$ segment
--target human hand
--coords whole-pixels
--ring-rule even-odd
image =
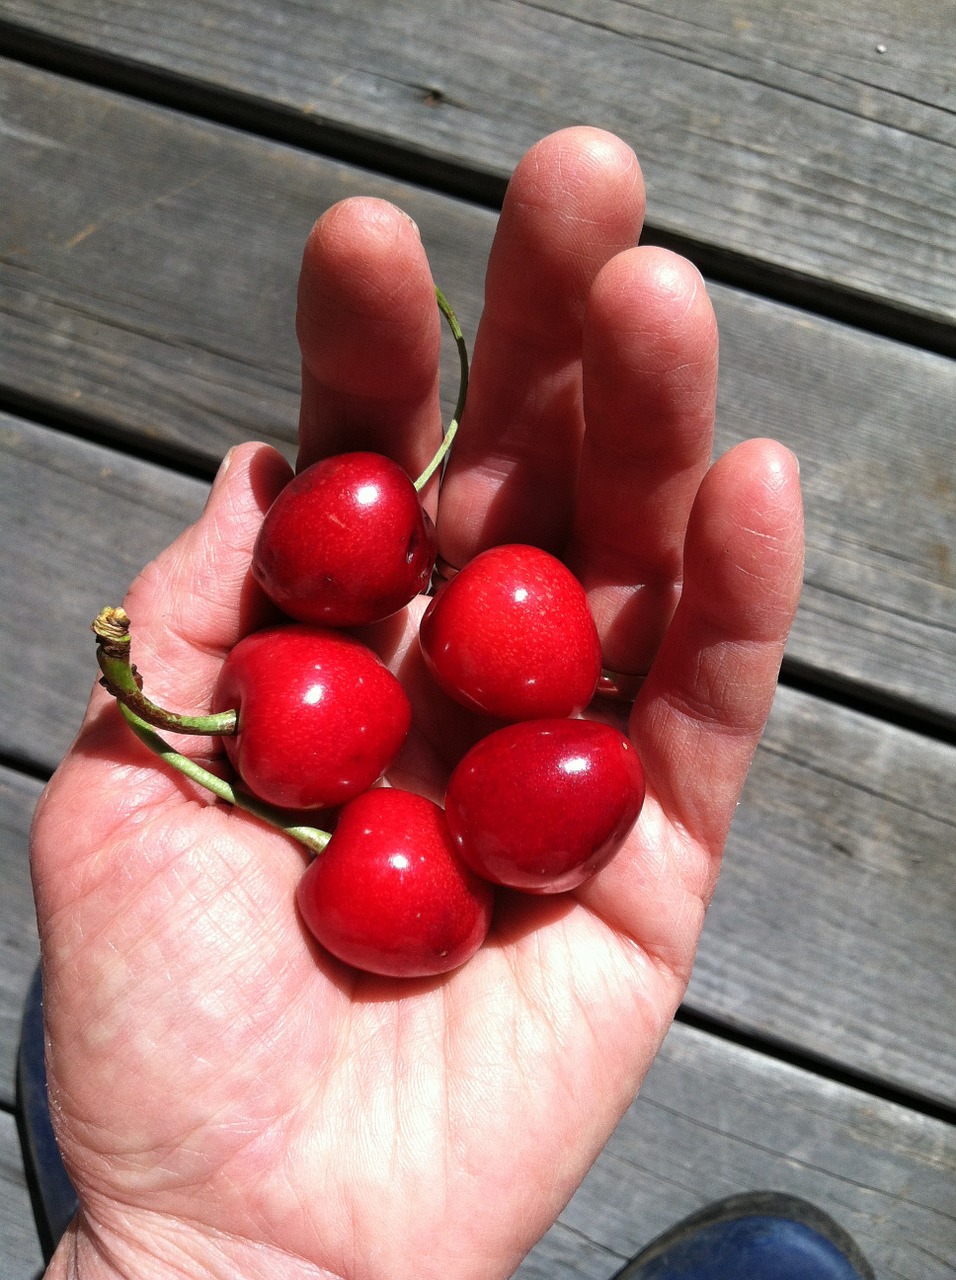
[[[700,275],[680,257],[635,247],[644,208],[639,166],[622,142],[590,129],[545,138],[522,162],[510,187],[493,252],[466,413],[437,509],[441,555],[454,566],[497,541],[533,541],[564,555],[588,588],[610,668],[647,675],[626,723],[648,772],[648,799],[635,831],[612,863],[577,892],[545,899],[503,894],[489,941],[465,967],[440,979],[396,981],[355,973],[310,946],[292,905],[304,851],[245,813],[210,801],[160,765],[134,738],[103,689],[95,689],[80,735],[43,797],[34,828],[33,865],[41,936],[52,1114],[82,1209],[51,1265],[50,1276],[391,1280],[506,1277],[554,1220],[636,1093],[682,997],[733,811],[767,715],[801,580],[802,522],[795,460],[773,441],[747,441],[711,466],[717,334]],[[417,475],[437,444],[440,323],[423,248],[412,224],[389,205],[360,199],[339,205],[321,220],[305,248],[298,325],[304,358],[300,464],[349,447],[380,448]],[[269,615],[247,572],[257,526],[290,471],[273,449],[251,444],[234,450],[220,471],[201,519],[137,579],[127,599],[137,663],[155,700],[180,710],[204,708],[227,650]],[[391,780],[439,797],[450,765],[473,728],[426,677],[414,640],[423,601],[367,634],[404,681],[414,704],[414,729]],[[209,742],[186,740],[184,752],[211,759]]]

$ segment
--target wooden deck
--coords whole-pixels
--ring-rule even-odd
[[[519,1269],[522,1280],[603,1280],[648,1237],[709,1200],[753,1187],[787,1190],[815,1200],[854,1234],[883,1279],[931,1280],[956,1274],[956,294],[956,0],[811,0],[806,4],[599,0],[393,0],[392,4],[233,0],[6,0],[0,12],[0,226],[0,476],[4,554],[0,566],[0,859],[0,1272],[14,1280],[41,1271],[15,1127],[14,1061],[22,1001],[37,953],[27,863],[27,827],[41,785],[70,742],[94,674],[88,622],[199,509],[220,456],[236,441],[263,437],[292,453],[299,383],[292,307],[302,244],[315,217],[338,197],[363,191],[392,198],[416,218],[439,279],[473,338],[497,201],[518,156],[544,132],[582,120],[618,131],[640,154],[648,186],[649,239],[679,247],[709,276],[723,336],[718,450],[750,434],[775,434],[800,455],[809,523],[806,586],[768,733],[749,780],[685,1005],[642,1092],[564,1216]],[[125,538],[117,547],[99,514],[107,500]]]

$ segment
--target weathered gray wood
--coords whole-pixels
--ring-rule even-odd
[[[952,1127],[676,1024],[671,1030],[641,1092],[555,1228],[530,1255],[518,1273],[522,1280],[603,1280],[642,1245],[681,1218],[715,1200],[748,1190],[776,1190],[804,1197],[830,1213],[857,1241],[882,1279],[939,1280],[951,1276],[956,1255],[956,1135]]]
[[[486,211],[6,63],[6,148],[19,183],[4,185],[0,206],[10,246],[0,263],[0,377],[14,393],[58,412],[95,417],[101,430],[167,453],[188,455],[208,468],[239,439],[267,438],[291,452],[295,429],[298,362],[291,317],[301,247],[313,217],[338,197],[359,191],[390,196],[418,220],[437,275],[473,335],[480,305],[482,268],[495,221]],[[722,331],[719,447],[750,434],[777,434],[802,457],[808,520],[807,588],[789,652],[790,660],[825,680],[852,685],[951,724],[956,718],[956,635],[951,622],[956,613],[956,455],[949,441],[956,369],[951,361],[718,286],[713,291]]]
[[[955,363],[728,289],[712,288],[721,336],[721,369],[718,410],[718,452],[747,436],[772,435],[791,447],[800,459],[806,514],[807,546],[804,592],[788,651],[788,662],[836,684],[852,684],[876,701],[914,703],[924,716],[952,724],[956,713],[956,472],[952,407],[956,400]]]
[[[950,325],[956,316],[949,280],[956,244],[951,157],[954,130],[950,99],[956,8],[951,1],[901,8],[891,0],[853,0],[837,8],[827,0],[783,10],[771,0],[689,7],[671,0],[638,6],[617,0],[489,0],[305,6],[286,0],[264,5],[237,0],[214,7],[181,0],[159,9],[147,1],[61,5],[52,0],[12,0],[6,11],[27,27],[117,58],[123,66],[195,80],[211,93],[266,111],[294,135],[377,155],[383,148],[414,153],[425,172],[438,167],[503,181],[525,147],[553,128],[586,120],[616,130],[639,149],[652,184],[651,219],[661,228],[789,272]]]
[[[686,1003],[747,1030],[801,1046],[836,1065],[843,1063],[875,1079],[892,1080],[950,1107],[956,1099],[956,811],[956,750],[782,687],[738,810],[720,883],[709,913]]]
[[[16,1059],[24,1000],[37,959],[38,945],[29,868],[28,832],[33,811],[42,786],[34,779],[0,765],[0,882],[3,886],[0,902],[0,1106],[12,1108],[15,1096]]]
[[[8,231],[0,261],[0,377],[16,395],[54,407],[59,415],[97,419],[98,430],[212,469],[231,444],[252,438],[269,440],[293,455],[300,370],[294,330],[295,290],[303,246],[312,222],[332,203],[351,194],[381,193],[427,216],[429,249],[464,324],[474,323],[493,219],[437,197],[423,197],[414,188],[216,127],[0,60],[0,92],[5,103],[0,128],[9,167],[19,178],[0,193],[0,215]],[[448,411],[454,404],[458,367],[449,341]]]
[[[7,1280],[38,1280],[43,1272],[43,1260],[24,1176],[19,1143],[14,1117],[8,1113],[0,1113],[0,1254],[2,1273]]]
[[[54,767],[71,742],[97,672],[89,624],[104,605],[121,601],[136,572],[199,513],[208,488],[202,482],[0,415],[0,502],[5,528],[5,554],[0,560],[0,596],[5,601],[0,701],[5,710],[0,725],[0,752],[42,770]]]
[[[721,892],[707,935],[696,999],[700,1008],[928,1095],[950,1099],[955,1020],[950,985],[956,917],[952,799],[956,774],[954,749],[785,690],[775,711],[772,732],[760,753],[730,846],[728,889]],[[3,501],[16,537],[0,571],[0,590],[10,603],[7,626],[0,637],[0,701],[13,712],[0,723],[0,752],[52,768],[73,735],[95,672],[89,622],[101,605],[118,599],[138,567],[201,509],[204,484],[65,436],[0,417]],[[102,514],[106,504],[122,537],[118,545]],[[878,979],[890,955],[897,972]]]
[[[53,403],[60,412],[96,417],[107,432],[112,424],[167,449],[216,459],[239,439],[262,436],[292,441],[298,373],[293,325],[296,261],[289,244],[303,241],[324,193],[309,212],[300,192],[297,204],[281,186],[284,153],[254,151],[251,172],[241,157],[249,152],[228,133],[193,127],[178,117],[127,106],[119,96],[86,93],[54,78],[8,66],[4,94],[5,168],[18,182],[4,184],[4,243],[1,316],[4,378],[16,393]],[[279,246],[270,234],[277,205],[289,226]]]

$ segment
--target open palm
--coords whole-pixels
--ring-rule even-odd
[[[679,257],[635,245],[644,209],[640,171],[630,151],[608,135],[580,128],[547,138],[526,156],[512,181],[492,255],[467,412],[437,511],[442,557],[454,566],[497,541],[533,541],[564,556],[588,588],[610,668],[647,675],[628,722],[648,772],[648,802],[630,841],[613,863],[576,894],[537,899],[503,895],[489,941],[466,967],[441,979],[397,982],[354,973],[310,945],[292,906],[305,852],[252,817],[211,801],[143,749],[98,688],[77,741],[42,799],[34,829],[34,874],[41,931],[53,1117],[82,1208],[49,1273],[84,1276],[403,1279],[506,1277],[561,1210],[639,1086],[684,991],[731,816],[767,713],[801,578],[801,516],[795,461],[776,443],[751,440],[710,466],[716,373],[716,326],[699,275]],[[298,329],[304,357],[300,464],[344,448],[378,447],[417,474],[437,442],[440,320],[416,228],[389,205],[357,199],[331,209],[308,239],[301,280]],[[176,709],[203,709],[228,648],[270,616],[247,571],[262,513],[290,476],[285,462],[264,445],[237,448],[221,469],[202,518],[139,577],[128,598],[135,658],[153,698]],[[468,724],[427,680],[413,639],[422,601],[368,635],[405,682],[414,704],[414,729],[391,780],[438,797]],[[211,745],[190,739],[180,749],[201,756]]]

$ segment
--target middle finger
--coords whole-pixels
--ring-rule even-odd
[[[581,395],[581,337],[587,298],[596,275],[609,259],[638,240],[644,209],[643,179],[634,153],[618,138],[597,129],[573,128],[552,135],[535,145],[517,166],[507,192],[488,267],[484,309],[475,344],[467,406],[440,496],[439,549],[445,560],[458,569],[480,550],[502,542],[529,542],[559,553],[568,534],[583,430]]]

